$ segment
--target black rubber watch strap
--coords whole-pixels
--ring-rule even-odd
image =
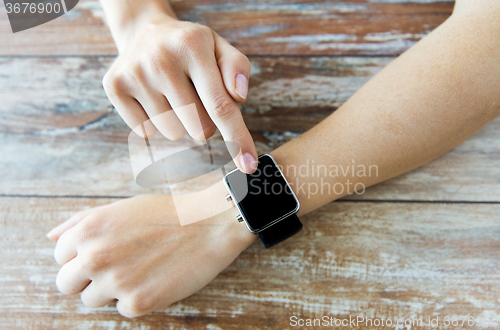
[[[295,213],[285,218],[268,228],[260,232],[259,231],[259,236],[265,248],[268,248],[292,236],[298,232],[302,229],[302,224]]]

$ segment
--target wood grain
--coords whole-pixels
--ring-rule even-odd
[[[171,2],[175,11],[181,19],[208,25],[228,40],[245,54],[252,55],[319,55],[397,55],[407,49],[440,24],[452,13],[453,1],[410,1],[406,0],[392,1],[348,0],[342,2],[330,1],[297,1],[275,0],[257,2],[250,0],[226,2],[215,0],[185,0]],[[33,29],[13,34],[10,28],[4,5],[0,6],[0,55],[115,55],[116,51],[111,35],[103,20],[104,15],[98,0],[83,0],[71,11],[62,17]]]
[[[134,182],[128,153],[127,138],[130,131],[112,108],[102,89],[101,79],[113,59],[100,57],[63,57],[59,58],[0,58],[0,65],[0,154],[0,172],[9,174],[3,178],[0,193],[11,195],[131,196],[136,194],[163,191],[161,186],[154,189],[141,188]],[[243,106],[245,120],[255,138],[259,153],[270,151],[308,129],[331,113],[344,102],[372,76],[390,62],[391,58],[316,57],[312,58],[252,58],[253,70],[248,102]],[[412,172],[374,187],[358,198],[378,200],[446,200],[499,201],[500,181],[500,169],[497,164],[500,151],[500,119],[493,122],[473,138],[442,157]]]
[[[165,192],[165,187],[142,188],[134,182],[128,153],[127,138],[130,131],[107,100],[100,81],[117,53],[98,0],[82,0],[74,10],[60,18],[36,28],[12,35],[3,2],[0,6],[0,184],[0,329],[310,329],[319,327],[292,327],[289,317],[320,318],[325,315],[343,320],[358,316],[376,319],[415,319],[424,321],[411,329],[429,329],[428,317],[439,318],[437,329],[462,328],[445,326],[444,318],[499,317],[500,225],[500,117],[467,142],[427,165],[367,190],[364,195],[331,203],[303,217],[304,231],[268,251],[255,243],[203,290],[163,311],[132,320],[119,316],[113,303],[101,309],[86,308],[77,296],[61,296],[54,283],[59,266],[53,261],[53,245],[44,234],[79,210],[105,204],[138,194]],[[173,0],[172,4],[180,18],[210,26],[251,58],[252,66],[248,102],[241,106],[244,118],[254,138],[259,152],[267,152],[298,136],[333,112],[376,73],[451,15],[453,1],[395,0],[298,1],[276,0],[255,1]],[[498,325],[475,322],[463,329],[497,329]],[[356,325],[342,329],[392,329],[396,327]]]
[[[96,120],[105,120],[111,107],[102,87],[102,78],[113,62],[113,58],[103,57],[57,57],[53,58],[0,58],[0,95],[2,99],[0,110],[3,119],[0,123],[0,130],[15,133],[49,132],[56,134],[73,129],[84,130],[91,127]],[[295,131],[302,132],[309,129],[330,114],[342,104],[368,80],[394,59],[392,58],[324,57],[302,58],[269,58],[251,57],[252,67],[248,100],[242,107],[247,125],[253,131]]]
[[[241,254],[239,258],[204,289],[167,309],[131,321],[117,314],[114,304],[100,309],[85,308],[78,296],[61,296],[55,285],[55,277],[59,268],[52,256],[54,244],[44,237],[46,232],[78,210],[108,203],[115,199],[55,198],[0,198],[0,214],[3,221],[0,240],[2,267],[0,271],[0,322],[5,329],[188,329],[291,329],[289,318],[294,315],[304,318],[319,318],[325,315],[342,319],[357,315],[375,318],[423,318],[439,316],[441,324],[437,329],[450,329],[443,326],[444,316],[463,318],[499,314],[500,270],[500,238],[494,234],[500,230],[500,205],[470,204],[337,202],[326,206],[304,217],[304,230],[294,238],[266,251],[257,242]],[[376,327],[376,329],[394,329],[394,327]],[[350,329],[366,329],[359,325]],[[411,329],[428,329],[428,327],[414,327]],[[466,329],[481,329],[477,326]]]

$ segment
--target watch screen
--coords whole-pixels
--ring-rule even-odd
[[[297,211],[298,204],[289,186],[281,174],[273,159],[268,155],[263,155],[259,157],[259,163],[255,172],[251,174],[247,174],[238,170],[228,174],[226,177],[226,182],[233,194],[235,201],[238,205],[249,226],[252,231],[256,231],[268,225],[278,219]]]

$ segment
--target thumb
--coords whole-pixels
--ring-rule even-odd
[[[218,66],[226,89],[234,100],[239,103],[245,102],[247,97],[248,87],[251,65],[249,59],[242,53],[234,47],[225,39],[214,33],[215,43],[215,54]]]

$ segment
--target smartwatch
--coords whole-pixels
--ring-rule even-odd
[[[299,201],[272,156],[268,154],[264,154],[258,157],[258,166],[254,173],[250,174],[243,173],[238,168],[224,175],[224,182],[229,193],[225,199],[234,202],[240,213],[237,217],[238,221],[244,222],[251,232],[258,235],[265,247],[268,248],[290,237],[302,229],[302,224],[296,214],[300,207]]]

